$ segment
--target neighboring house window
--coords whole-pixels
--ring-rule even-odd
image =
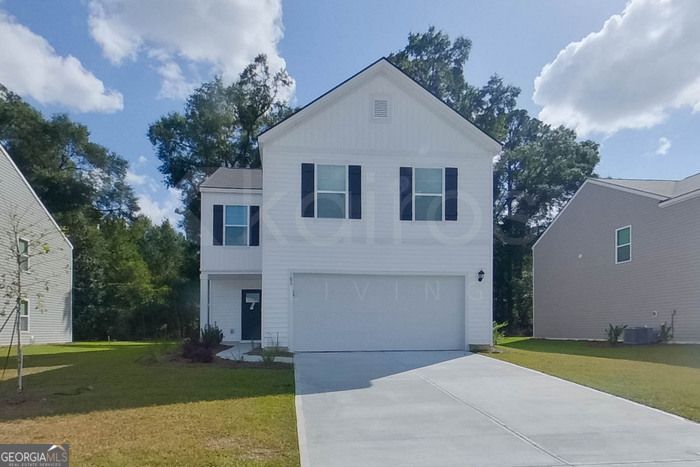
[[[627,262],[631,260],[631,226],[627,226],[616,230],[616,263],[620,263]]]
[[[20,302],[20,331],[29,331],[29,308],[28,303],[25,299]]]
[[[456,168],[420,168],[400,167],[400,220],[437,221],[447,220],[452,221],[457,220],[457,185],[458,173]]]
[[[231,205],[213,205],[213,237],[212,242],[214,246],[259,246],[259,206]]]
[[[23,239],[19,239],[18,245],[18,249],[20,257],[20,267],[22,271],[27,271],[29,268],[29,242]]]
[[[347,218],[352,219],[361,219],[362,200],[361,191],[361,166],[327,165],[303,163],[301,173],[301,197],[302,217],[332,218],[341,219]]]

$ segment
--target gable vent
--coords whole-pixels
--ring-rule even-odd
[[[373,118],[378,119],[389,119],[389,103],[388,99],[373,99]]]

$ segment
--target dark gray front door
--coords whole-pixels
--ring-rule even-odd
[[[241,339],[245,341],[248,340],[261,340],[261,290],[257,289],[242,290],[242,307],[241,311],[242,321],[242,328]]]

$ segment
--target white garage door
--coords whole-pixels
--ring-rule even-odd
[[[463,349],[465,332],[464,276],[413,276],[314,274],[293,274],[293,307],[292,328],[293,350],[298,351],[410,350],[438,350]]]

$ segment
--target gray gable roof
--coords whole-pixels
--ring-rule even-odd
[[[606,184],[629,189],[662,197],[667,201],[696,192],[700,192],[700,173],[681,180],[647,180],[625,179],[594,179],[594,181],[602,184]]]
[[[226,168],[220,168],[199,185],[200,188],[217,188],[240,189],[247,189],[262,190],[262,169]]]

